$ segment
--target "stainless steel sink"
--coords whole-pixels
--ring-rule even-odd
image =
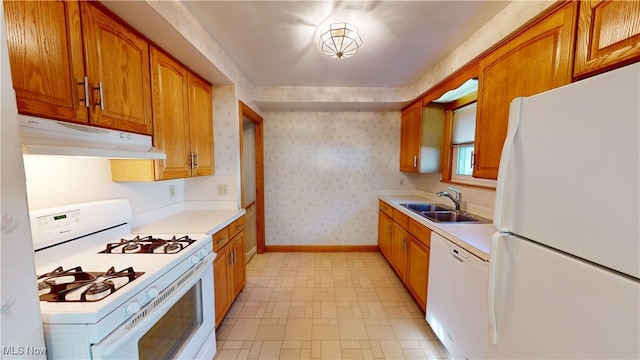
[[[437,222],[453,222],[460,223],[458,222],[473,223],[477,223],[481,222],[480,220],[470,216],[453,211],[442,211],[438,212],[422,212],[421,215],[432,221]]]
[[[426,203],[418,203],[414,204],[400,204],[400,205],[413,211],[418,213],[423,212],[432,212],[447,211],[451,211],[452,209],[443,205]]]
[[[486,219],[477,217],[454,210],[450,207],[438,204],[424,203],[415,203],[413,204],[399,204],[402,206],[432,221],[444,223],[444,222],[455,223],[486,223],[491,222]]]

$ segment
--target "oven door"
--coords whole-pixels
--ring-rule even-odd
[[[172,358],[195,359],[199,351],[214,330],[213,269],[213,254],[209,254],[203,260],[174,282],[134,316],[99,343],[91,347],[93,359],[165,359]]]

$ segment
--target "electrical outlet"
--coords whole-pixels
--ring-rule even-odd
[[[404,187],[405,185],[405,180],[406,179],[402,178],[400,180],[400,187]]]
[[[169,198],[174,198],[175,196],[175,185],[169,185]]]
[[[228,195],[228,185],[226,184],[218,184],[217,187],[217,195],[223,196]]]

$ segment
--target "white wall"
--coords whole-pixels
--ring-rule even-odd
[[[372,245],[377,243],[377,217],[378,207],[377,196],[381,188],[387,188],[399,183],[398,158],[400,127],[400,112],[266,112],[264,116],[265,198],[266,236],[266,245]]]

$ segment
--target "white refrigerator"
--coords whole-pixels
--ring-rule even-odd
[[[634,64],[531,97],[515,99],[511,105],[508,132],[501,158],[497,189],[494,222],[499,231],[492,239],[489,279],[489,340],[486,357],[508,359],[640,359],[640,64]]]

